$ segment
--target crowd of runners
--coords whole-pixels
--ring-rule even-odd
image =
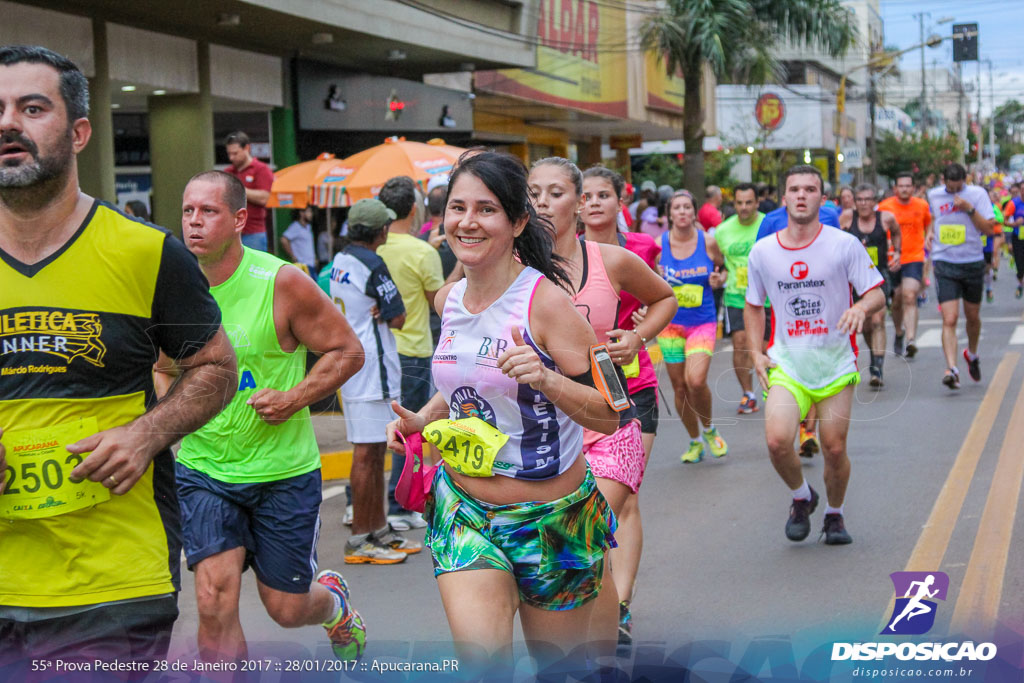
[[[633,593],[644,540],[638,498],[660,417],[654,343],[664,363],[674,408],[691,440],[679,455],[683,467],[727,456],[730,447],[713,420],[708,371],[716,346],[730,339],[739,414],[764,411],[766,451],[786,490],[785,537],[806,540],[820,501],[824,544],[849,544],[843,508],[850,468],[846,445],[858,368],[857,336],[863,335],[870,387],[883,390],[888,314],[892,316],[892,353],[911,359],[918,353],[918,310],[935,286],[947,370],[934,383],[959,389],[958,317],[966,318],[965,369],[978,382],[982,298],[991,298],[1001,258],[1013,262],[1017,299],[1024,293],[1024,207],[1019,184],[973,185],[962,165],[949,164],[934,187],[919,187],[912,173],[898,174],[884,199],[872,184],[841,189],[833,198],[817,167],[799,164],[784,172],[779,207],[772,188],[746,183],[708,190],[702,204],[690,192],[644,183],[636,194],[617,172],[552,156],[526,167],[515,157],[479,148],[464,155],[445,182],[429,188],[432,222],[423,232],[413,218],[426,190],[398,177],[348,211],[346,239],[319,276],[241,243],[251,192],[231,173],[200,172],[182,190],[181,239],[80,192],[76,156],[89,142],[87,82],[74,64],[42,48],[0,48],[0,426],[3,430],[0,543],[0,671],[19,671],[29,658],[156,660],[165,656],[177,610],[181,552],[195,575],[199,655],[206,661],[238,660],[248,653],[238,608],[242,573],[252,567],[266,612],[283,628],[322,623],[339,659],[354,660],[365,650],[367,632],[340,572],[316,569],[317,536],[340,531],[342,519],[321,520],[320,460],[308,407],[340,390],[353,456],[346,563],[395,564],[424,549],[401,533],[422,525],[452,637],[469,663],[498,667],[510,660],[516,615],[530,646],[551,642],[567,653],[590,641],[594,657],[631,643]],[[400,509],[383,474],[384,452],[394,451],[396,480],[407,444],[429,433],[437,465],[421,517]],[[800,459],[821,452],[825,501],[804,477]],[[390,598],[363,594],[354,602]]]

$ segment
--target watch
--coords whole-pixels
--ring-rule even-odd
[[[966,212],[968,216],[972,216],[976,213],[976,209],[975,207],[971,207],[969,211]]]

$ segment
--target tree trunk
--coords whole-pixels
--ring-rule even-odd
[[[705,190],[704,171],[705,166],[703,149],[704,127],[704,113],[701,99],[702,79],[702,66],[699,62],[696,66],[690,65],[684,67],[683,139],[685,146],[684,177],[685,186],[697,200],[697,209],[703,203]]]

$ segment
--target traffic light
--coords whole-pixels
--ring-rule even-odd
[[[956,24],[952,26],[953,44],[953,58],[954,62],[972,61],[978,61],[978,23],[972,23],[970,24]]]

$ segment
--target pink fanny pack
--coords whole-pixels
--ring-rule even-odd
[[[426,466],[423,452],[424,439],[419,432],[406,437],[398,431],[397,436],[404,443],[406,454],[405,463],[395,490],[395,498],[402,507],[415,512],[423,512],[425,500],[430,491],[437,465]]]

